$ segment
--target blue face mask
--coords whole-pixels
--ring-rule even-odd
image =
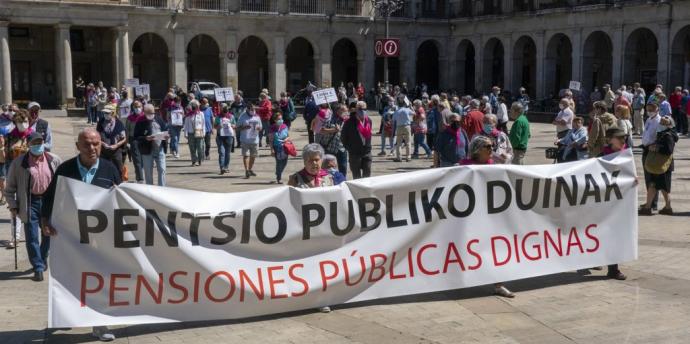
[[[39,156],[43,154],[45,150],[45,148],[44,144],[39,144],[41,145],[34,145],[30,146],[30,151],[32,155]]]
[[[282,120],[278,120],[274,123],[276,123],[276,125],[280,126],[285,122]]]
[[[484,133],[489,134],[492,132],[493,128],[494,127],[490,124],[483,124],[483,129]]]

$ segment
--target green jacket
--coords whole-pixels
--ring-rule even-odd
[[[527,149],[528,142],[531,136],[529,123],[526,116],[522,113],[515,121],[510,130],[509,138],[513,149],[526,151]]]

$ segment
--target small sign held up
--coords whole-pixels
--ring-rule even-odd
[[[569,89],[577,91],[580,91],[581,85],[582,84],[578,81],[570,81],[569,85]]]
[[[338,102],[337,94],[334,88],[327,88],[325,89],[317,90],[312,93],[316,105],[319,105],[329,103]]]
[[[216,102],[230,102],[234,101],[234,94],[233,89],[232,87],[229,87],[225,88],[216,88],[214,89],[215,99]]]
[[[145,98],[150,98],[150,85],[148,84],[141,84],[134,87],[135,95],[144,97]]]
[[[124,83],[124,86],[128,88],[132,88],[138,86],[139,86],[139,79],[137,78],[134,78],[130,79],[126,79]]]

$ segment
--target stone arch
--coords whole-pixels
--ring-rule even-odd
[[[584,89],[592,91],[596,87],[601,87],[605,84],[610,84],[612,81],[612,66],[613,62],[612,53],[612,42],[608,34],[602,31],[594,31],[586,38],[582,51],[582,81]]]
[[[238,48],[238,88],[243,91],[245,97],[253,98],[257,98],[262,88],[268,88],[269,72],[268,56],[269,52],[268,47],[261,38],[254,36],[248,36],[241,41]]]
[[[354,42],[347,38],[342,38],[333,45],[331,66],[332,70],[332,78],[333,86],[339,86],[341,82],[345,83],[352,82],[356,84],[358,80],[358,51]]]
[[[476,90],[475,82],[476,58],[476,54],[474,45],[469,39],[464,39],[458,44],[456,54],[456,72],[457,70],[456,80],[457,90],[465,94],[474,94]]]
[[[515,42],[513,53],[513,78],[512,78],[514,86],[510,91],[516,91],[520,87],[524,87],[530,95],[536,96],[537,78],[536,72],[537,68],[536,45],[533,39],[529,36],[522,36]]]
[[[568,36],[562,33],[557,33],[550,38],[547,45],[544,64],[545,82],[545,95],[552,98],[558,96],[560,90],[569,87],[569,82],[572,78],[572,44]]]
[[[286,67],[287,81],[286,90],[294,94],[306,86],[307,82],[315,82],[315,54],[314,45],[307,39],[303,37],[296,37],[290,41],[285,50],[286,58]]]
[[[186,49],[188,78],[191,81],[212,81],[220,84],[221,79],[220,72],[220,49],[215,39],[208,35],[204,34],[200,34],[193,37],[188,44]]]
[[[440,51],[438,42],[430,39],[424,41],[418,46],[416,56],[416,83],[420,86],[423,82],[427,85],[429,90],[439,90],[439,63]]]
[[[484,82],[483,89],[479,92],[488,92],[492,86],[498,86],[503,88],[504,80],[504,50],[503,43],[497,38],[490,38],[484,46],[483,52],[482,75],[482,79]]]
[[[673,39],[671,47],[671,65],[670,71],[674,71],[670,75],[670,79],[671,85],[667,85],[670,87],[681,86],[685,88],[690,87],[690,25],[687,25],[677,32]]]
[[[163,38],[159,35],[155,33],[145,33],[136,38],[132,46],[132,59],[133,77],[138,78],[141,84],[150,84],[151,99],[159,99],[165,95],[170,85],[170,72],[169,63],[168,46]],[[177,85],[181,87],[186,87],[186,85]]]
[[[627,38],[624,52],[624,70],[623,79],[625,83],[631,85],[635,82],[639,82],[643,88],[649,91],[653,90],[657,82],[658,50],[658,43],[655,35],[649,28],[638,28],[631,33]]]

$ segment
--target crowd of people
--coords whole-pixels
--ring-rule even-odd
[[[267,90],[263,90],[256,101],[246,101],[238,90],[231,102],[214,102],[193,91],[186,92],[176,87],[170,89],[157,107],[146,98],[130,96],[126,88],[106,88],[100,83],[85,85],[83,94],[88,126],[79,134],[77,141],[78,156],[64,162],[50,151],[53,145],[50,123],[40,117],[41,106],[34,101],[24,110],[13,104],[3,105],[0,118],[0,183],[3,199],[18,224],[13,229],[15,238],[24,236],[35,281],[42,281],[47,265],[50,237],[56,233],[49,222],[58,174],[107,188],[129,180],[131,167],[135,183],[154,184],[154,166],[157,186],[166,186],[166,161],[181,159],[182,135],[187,139],[191,166],[200,166],[211,159],[211,146],[214,139],[218,154],[217,163],[220,176],[230,172],[231,154],[238,148],[242,157],[244,179],[257,176],[254,166],[261,150],[268,150],[275,163],[273,183],[282,184],[289,157],[298,155],[290,134],[298,115],[294,99],[284,91],[278,100],[271,99]],[[466,165],[524,164],[531,136],[530,124],[527,117],[530,99],[523,87],[512,103],[497,86],[481,97],[441,93],[429,95],[424,84],[409,94],[406,85],[379,88],[373,107],[364,101],[365,87],[349,83],[338,88],[338,103],[317,104],[309,88],[305,93],[303,117],[310,141],[302,150],[302,164],[298,172],[287,176],[287,185],[299,188],[311,188],[337,185],[348,179],[371,177],[373,156],[378,147],[378,156],[387,156],[400,163],[416,159],[428,159],[432,168]],[[597,157],[634,147],[633,136],[639,136],[648,200],[639,210],[639,215],[653,215],[660,190],[666,202],[659,214],[673,214],[670,197],[674,147],[680,135],[687,135],[687,117],[690,112],[690,97],[687,90],[676,88],[668,98],[659,84],[649,98],[637,84],[631,89],[623,86],[615,92],[606,84],[602,98],[594,101],[588,118],[579,117],[572,91],[564,92],[554,121],[554,161],[560,163]],[[494,284],[496,294],[505,297],[516,296],[503,283]],[[115,338],[106,328],[94,328],[94,334],[104,341]],[[616,266],[609,266],[608,276],[617,279],[627,278]],[[369,115],[377,113],[382,117],[377,129]],[[373,141],[376,135],[380,137],[380,148]],[[321,310],[327,313],[331,309],[325,305]]]

